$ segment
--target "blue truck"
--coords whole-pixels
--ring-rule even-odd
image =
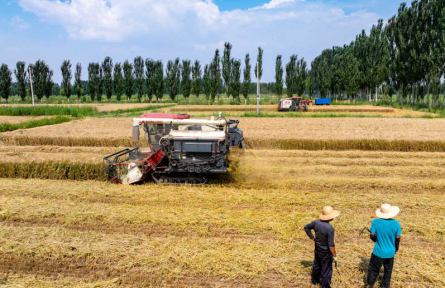
[[[315,99],[315,105],[330,105],[331,103],[331,98],[319,98]]]

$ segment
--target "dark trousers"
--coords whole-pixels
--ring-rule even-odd
[[[384,270],[384,275],[383,279],[382,284],[384,288],[389,288],[390,286],[391,278],[394,262],[394,258],[380,258],[372,254],[371,259],[369,264],[368,273],[367,283],[371,288],[374,285],[378,275],[383,264]]]
[[[332,268],[332,257],[331,252],[327,249],[323,249],[316,246],[314,255],[315,254],[312,273],[311,283],[314,285],[321,284],[322,288],[331,288]]]

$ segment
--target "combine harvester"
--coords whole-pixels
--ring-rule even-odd
[[[294,97],[290,98],[286,98],[279,100],[278,109],[279,112],[283,112],[283,111],[287,112],[292,111],[307,111],[308,107],[308,106],[312,105],[312,100],[302,100],[302,97]]]
[[[229,166],[228,155],[230,147],[245,147],[245,142],[243,136],[243,131],[238,128],[238,120],[228,121],[224,118],[212,119],[190,119],[190,115],[180,114],[149,113],[133,119],[133,141],[139,141],[141,124],[146,138],[150,151],[140,151],[139,147],[132,149],[125,149],[105,157],[104,161],[109,165],[105,169],[111,182],[122,184],[140,184],[151,178],[158,184],[170,183],[179,184],[203,184],[207,182],[207,175],[212,174],[226,173]]]

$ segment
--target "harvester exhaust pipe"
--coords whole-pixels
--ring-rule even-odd
[[[132,136],[132,140],[136,142],[139,141],[140,133],[139,129],[139,125],[133,125]]]

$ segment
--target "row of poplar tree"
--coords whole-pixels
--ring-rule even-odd
[[[371,28],[369,35],[363,30],[350,44],[325,50],[313,60],[308,78],[308,87],[315,87],[323,97],[335,97],[344,96],[377,101],[379,92],[388,95],[397,94],[397,101],[406,103],[439,106],[439,93],[440,81],[444,74],[445,54],[445,0],[414,0],[410,6],[405,3],[401,4],[396,15],[389,19],[385,26],[381,20]]]
[[[211,62],[202,69],[198,59],[193,63],[189,60],[183,60],[177,59],[168,61],[164,75],[164,66],[161,60],[156,61],[150,58],[144,59],[140,56],[136,57],[132,63],[127,60],[123,63],[114,63],[110,57],[106,57],[103,62],[93,62],[88,64],[88,81],[87,86],[89,95],[92,101],[102,101],[103,94],[109,101],[114,94],[119,102],[124,94],[129,100],[135,92],[139,101],[142,100],[143,95],[147,95],[150,103],[154,96],[158,101],[162,99],[166,90],[172,101],[176,101],[180,91],[186,100],[192,93],[199,97],[202,91],[208,100],[212,98],[213,102],[223,87],[228,99],[231,95],[234,100],[239,102],[241,93],[247,101],[251,86],[251,67],[249,53],[245,56],[243,72],[241,69],[241,60],[232,58],[231,53],[232,45],[227,42],[224,47],[224,52],[222,58],[217,48]],[[27,84],[29,80],[29,71],[31,71],[34,95],[40,100],[45,96],[50,98],[54,84],[52,78],[54,73],[43,60],[38,60],[35,64],[31,64],[28,70],[24,61],[17,62],[14,72],[17,82],[16,86],[18,94],[24,101],[27,95]],[[76,63],[74,74],[74,82],[72,83],[73,74],[71,60],[64,60],[61,66],[62,79],[61,88],[61,94],[69,99],[74,92],[80,100],[84,92],[81,79],[82,73],[82,63]],[[12,81],[12,73],[4,63],[0,68],[0,96],[7,100],[10,95],[10,88]],[[263,49],[259,47],[257,59],[259,76],[255,65],[255,76],[260,79],[262,75],[262,61]],[[241,83],[241,71],[243,75],[243,80]]]

